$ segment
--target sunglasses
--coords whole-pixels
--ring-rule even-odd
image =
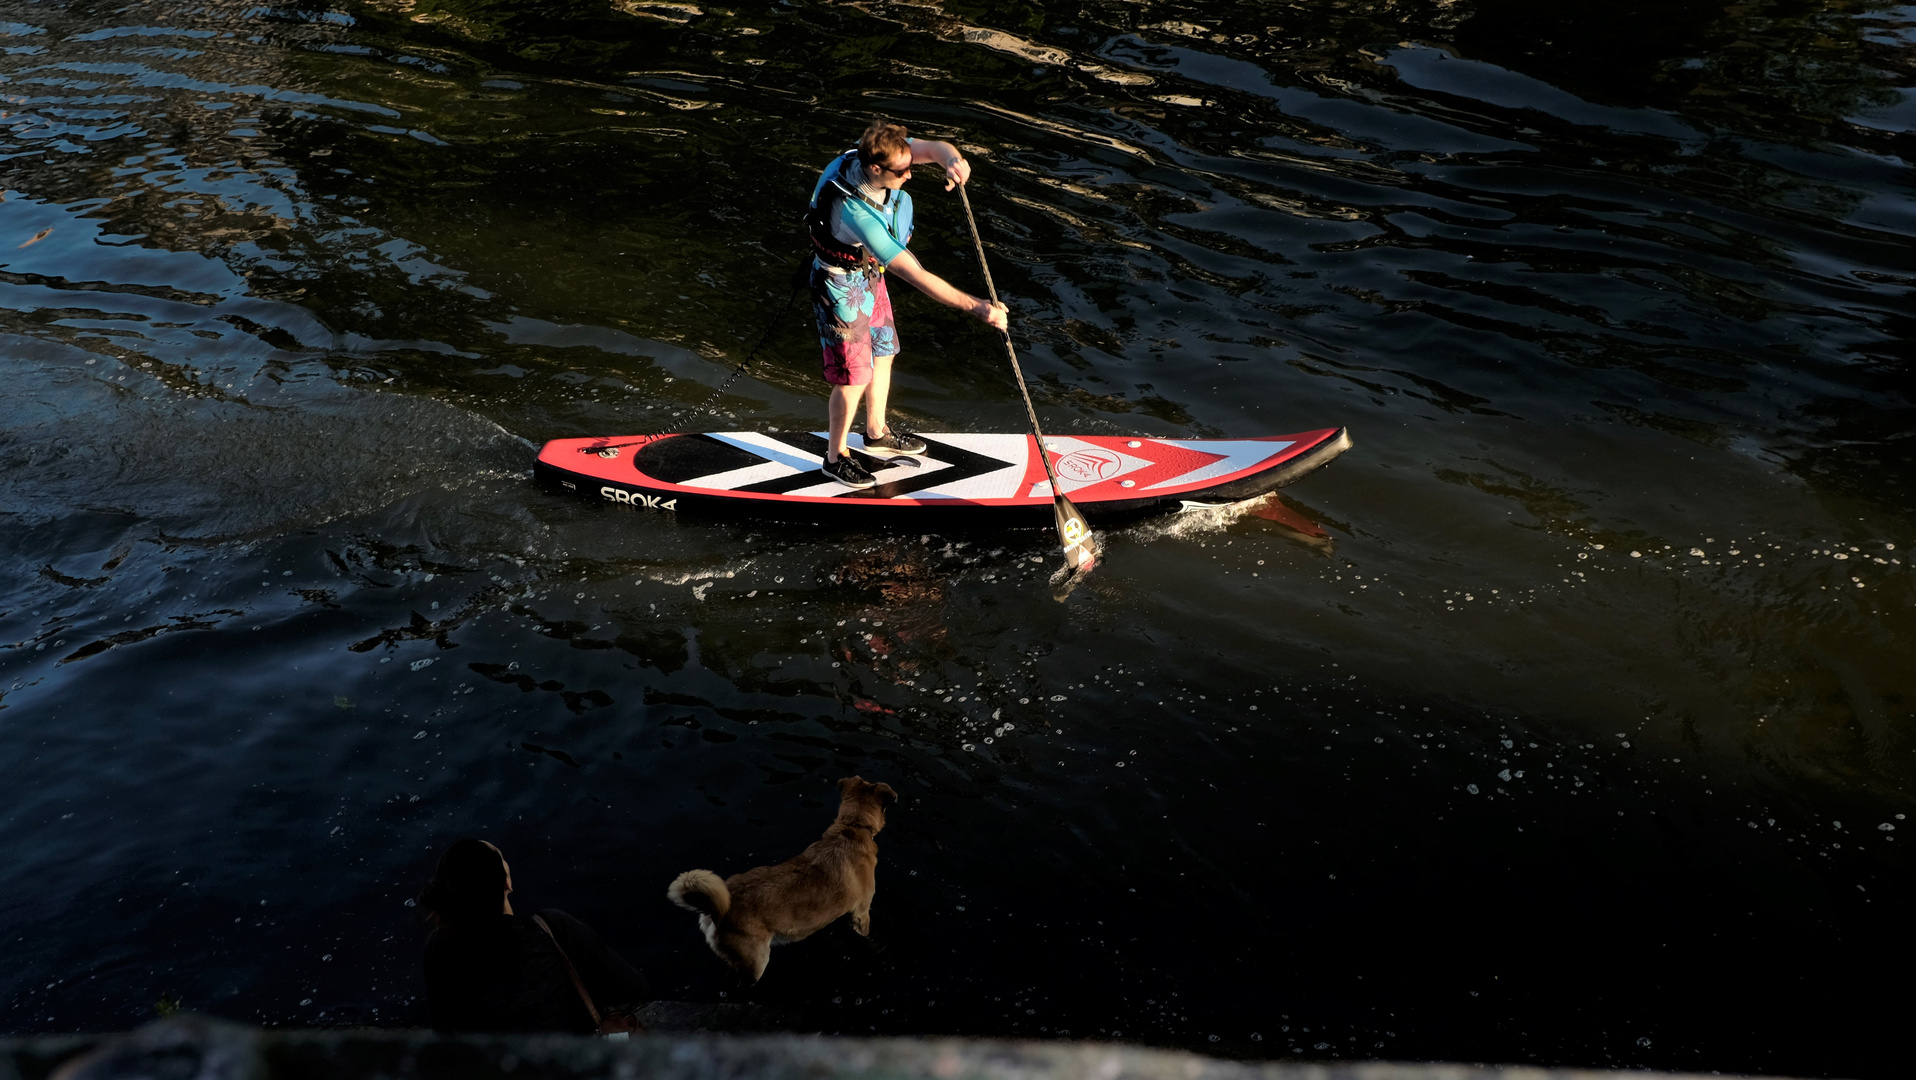
[[[903,177],[912,175],[912,164],[908,163],[903,169],[893,169],[888,166],[877,163],[872,163],[882,171],[893,175]]]

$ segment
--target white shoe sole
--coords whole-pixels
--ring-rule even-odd
[[[928,457],[929,447],[922,450],[909,451],[878,447],[867,444],[860,447],[860,452],[870,456],[882,458],[889,458],[906,456],[915,457]]]
[[[875,479],[861,483],[849,482],[822,469],[820,473],[829,479],[854,490],[862,490],[877,486]]]

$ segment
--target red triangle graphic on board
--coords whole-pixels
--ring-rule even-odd
[[[1191,473],[1224,459],[1225,456],[1149,439],[1140,439],[1141,447],[1119,446],[1102,447],[1127,457],[1148,462],[1144,466],[1111,476],[1102,481],[1072,489],[1080,491],[1112,484],[1125,479],[1132,480],[1136,489],[1141,489]],[[1049,494],[1039,487],[1045,484],[1046,477],[1042,466],[1034,453],[1029,460],[1021,494]],[[1051,453],[1053,463],[1072,452],[1067,448],[1063,453]],[[1078,439],[1093,446],[1102,446],[1101,442]],[[1067,446],[1061,439],[1053,439],[1058,445]],[[1035,440],[1028,438],[1028,442],[1035,450]]]
[[[1137,457],[1148,450],[1153,463],[1148,467],[1132,471],[1114,479],[1132,479],[1139,490],[1197,471],[1223,459],[1225,455],[1215,454],[1170,444],[1147,441],[1144,447],[1135,450],[1125,449],[1130,456]]]

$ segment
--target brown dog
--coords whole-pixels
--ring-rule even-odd
[[[854,929],[861,935],[869,934],[869,909],[875,891],[876,835],[885,826],[885,809],[898,799],[891,786],[852,777],[838,780],[841,800],[836,819],[820,838],[799,855],[779,865],[758,867],[722,880],[710,870],[688,870],[673,881],[666,894],[673,903],[700,914],[699,925],[714,953],[754,983],[760,978],[768,964],[771,945],[800,941],[849,912]]]

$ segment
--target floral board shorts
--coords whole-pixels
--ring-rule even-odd
[[[873,357],[890,357],[900,351],[884,275],[880,273],[831,273],[815,263],[811,275],[811,292],[823,356],[823,377],[830,385],[863,386],[871,382]]]

